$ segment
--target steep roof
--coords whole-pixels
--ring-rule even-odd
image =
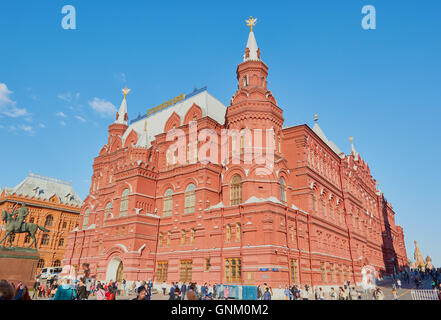
[[[320,127],[317,122],[315,122],[313,127],[312,130],[319,136],[321,140],[327,144],[336,154],[340,156],[343,153],[333,141],[329,141],[324,133]]]
[[[223,125],[225,121],[226,106],[207,92],[206,90],[203,91],[177,103],[176,104],[161,111],[155,113],[148,117],[132,123],[130,125],[127,129],[122,138],[123,146],[129,134],[133,129],[138,135],[138,137],[142,137],[144,133],[145,121],[147,121],[147,136],[142,143],[144,146],[147,141],[149,145],[158,134],[164,133],[164,128],[167,121],[174,111],[180,117],[182,126],[187,111],[195,104],[201,108],[202,112],[202,117],[208,116]]]
[[[257,42],[255,38],[254,33],[252,30],[249,34],[249,35],[246,48],[250,49],[249,50],[249,55],[247,58],[244,54],[244,60],[242,61],[255,60],[260,60],[258,56],[258,47]]]
[[[71,183],[52,178],[30,173],[20,184],[13,188],[5,188],[5,193],[10,195],[15,194],[19,196],[27,196],[42,200],[48,200],[56,194],[62,204],[80,206],[82,205],[82,201],[73,188]]]

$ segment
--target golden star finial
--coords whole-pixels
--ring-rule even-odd
[[[314,116],[314,121],[318,121],[318,116],[316,113]]]
[[[253,32],[253,27],[257,22],[257,18],[252,19],[254,18],[251,15],[250,17],[247,21],[246,19],[245,21],[250,28],[250,32]]]
[[[124,95],[124,100],[126,98],[126,94],[127,96],[131,90],[126,86],[123,90],[122,88],[122,91]]]
[[[351,142],[352,144],[353,140],[353,137],[351,137],[353,136],[349,137],[349,139]]]

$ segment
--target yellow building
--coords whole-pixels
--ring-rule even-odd
[[[4,210],[12,211],[20,208],[22,203],[25,203],[28,208],[29,212],[26,222],[32,222],[51,230],[46,233],[38,231],[36,235],[38,251],[40,255],[40,259],[37,268],[37,275],[43,267],[60,266],[63,258],[66,244],[67,233],[78,227],[80,209],[82,201],[73,189],[71,183],[30,173],[26,179],[14,188],[8,188],[0,189],[0,213]],[[23,247],[27,247],[31,244],[31,240],[26,233],[13,235],[13,246]],[[0,240],[5,234],[5,226],[3,222],[0,223]]]

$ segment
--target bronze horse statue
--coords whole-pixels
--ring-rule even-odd
[[[28,210],[24,204],[20,209],[13,213],[10,213],[6,210],[2,212],[2,221],[6,222],[6,233],[4,237],[0,241],[0,245],[2,242],[5,248],[7,237],[9,241],[9,247],[13,246],[12,245],[12,234],[19,233],[27,233],[33,240],[28,248],[31,248],[33,244],[37,249],[35,234],[39,228],[42,232],[47,232],[51,231],[47,229],[34,223],[29,223],[22,221],[27,217]],[[15,219],[12,217],[18,213],[19,218]],[[20,221],[22,223],[16,223]]]

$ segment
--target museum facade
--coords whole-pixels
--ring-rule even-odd
[[[186,281],[247,285],[267,283],[274,287],[289,284],[329,285],[340,284],[344,281],[361,282],[366,270],[375,270],[377,274],[397,272],[408,265],[402,227],[395,224],[395,212],[372,176],[368,165],[356,150],[351,139],[351,153],[345,154],[325,135],[316,120],[312,128],[305,124],[284,128],[283,111],[267,86],[268,66],[263,62],[254,34],[251,29],[242,62],[236,68],[238,87],[227,108],[204,88],[180,95],[148,111],[129,123],[127,115],[127,88],[123,90],[124,97],[114,123],[108,126],[108,140],[94,160],[90,191],[81,209],[80,226],[69,233],[63,264],[78,267],[85,263],[89,264],[91,273],[101,280],[121,280]]]

